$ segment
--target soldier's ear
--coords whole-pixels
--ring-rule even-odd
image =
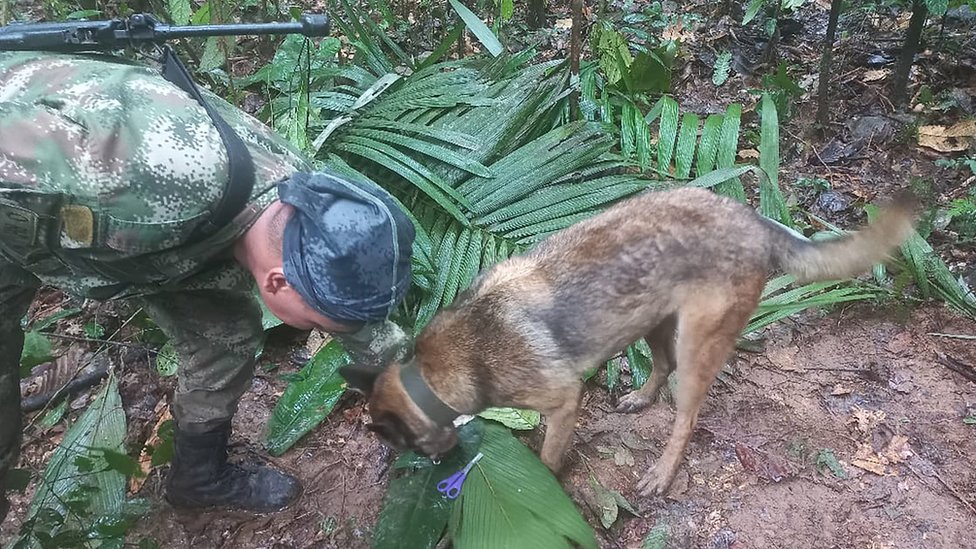
[[[339,374],[347,381],[347,388],[362,393],[368,398],[372,395],[375,382],[381,371],[371,368],[362,367],[354,364],[343,367],[339,369]]]

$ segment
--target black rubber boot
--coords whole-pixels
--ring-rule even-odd
[[[193,508],[222,508],[243,510],[262,513],[282,510],[299,496],[302,490],[300,482],[295,478],[266,465],[252,464],[233,464],[227,462],[227,444],[231,429],[229,423],[214,430],[200,434],[182,432],[178,426],[175,430],[173,459],[166,483],[166,498],[173,506]]]

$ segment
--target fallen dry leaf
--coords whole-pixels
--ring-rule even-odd
[[[971,139],[976,138],[976,120],[966,120],[958,123],[950,127],[931,125],[919,127],[918,145],[942,152],[954,152],[967,150]]]
[[[759,152],[755,149],[746,149],[738,152],[738,156],[743,159],[758,159],[760,156]]]
[[[858,430],[866,434],[870,432],[885,419],[886,415],[884,411],[878,410],[872,411],[861,408],[857,406],[853,406],[852,418],[847,423],[855,423]]]
[[[156,409],[157,414],[161,413],[158,420],[153,429],[152,433],[144,445],[139,460],[139,465],[144,475],[140,477],[132,477],[130,480],[130,492],[135,493],[141,488],[147,479],[151,469],[152,455],[146,451],[146,447],[155,447],[159,445],[161,441],[158,433],[161,426],[164,422],[172,418],[168,404],[161,400]]]
[[[841,384],[837,384],[834,388],[831,393],[832,396],[838,396],[850,394],[854,391],[849,387],[845,386]]]
[[[870,82],[877,81],[885,79],[889,75],[890,71],[883,69],[876,69],[874,70],[867,70],[864,74],[862,79],[866,82]]]
[[[554,28],[564,30],[572,28],[572,18],[566,18],[564,19],[557,19],[555,22]]]

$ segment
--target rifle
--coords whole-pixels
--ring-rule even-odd
[[[322,14],[306,14],[296,23],[234,24],[212,25],[175,26],[162,23],[153,14],[139,13],[124,19],[51,23],[12,23],[6,26],[0,26],[0,51],[48,51],[66,53],[106,51],[147,44],[161,45],[168,40],[187,37],[201,37],[247,35],[301,34],[307,37],[328,36],[330,29],[329,16]]]
[[[198,37],[279,34],[301,34],[307,37],[320,37],[329,35],[330,23],[327,15],[303,15],[298,23],[232,24],[218,25],[172,26],[161,22],[151,14],[139,13],[124,19],[54,23],[15,23],[0,27],[0,51],[43,51],[59,53],[103,52],[150,44],[161,50],[161,73],[164,78],[179,87],[199,103],[211,118],[225,147],[228,159],[228,179],[223,195],[194,235],[202,239],[213,235],[234,218],[247,205],[255,180],[255,168],[249,150],[242,140],[205,99],[193,80],[189,71],[166,41],[184,37]]]

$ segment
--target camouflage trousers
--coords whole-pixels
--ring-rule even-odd
[[[179,359],[178,381],[173,404],[173,415],[184,432],[203,432],[231,419],[237,410],[239,399],[250,385],[256,361],[264,342],[260,308],[252,294],[218,290],[204,290],[153,294],[138,298],[145,310],[172,341]],[[17,266],[0,260],[0,488],[8,469],[14,467],[18,458],[22,426],[19,383],[19,365],[24,337],[20,323],[41,283],[34,276]]]

